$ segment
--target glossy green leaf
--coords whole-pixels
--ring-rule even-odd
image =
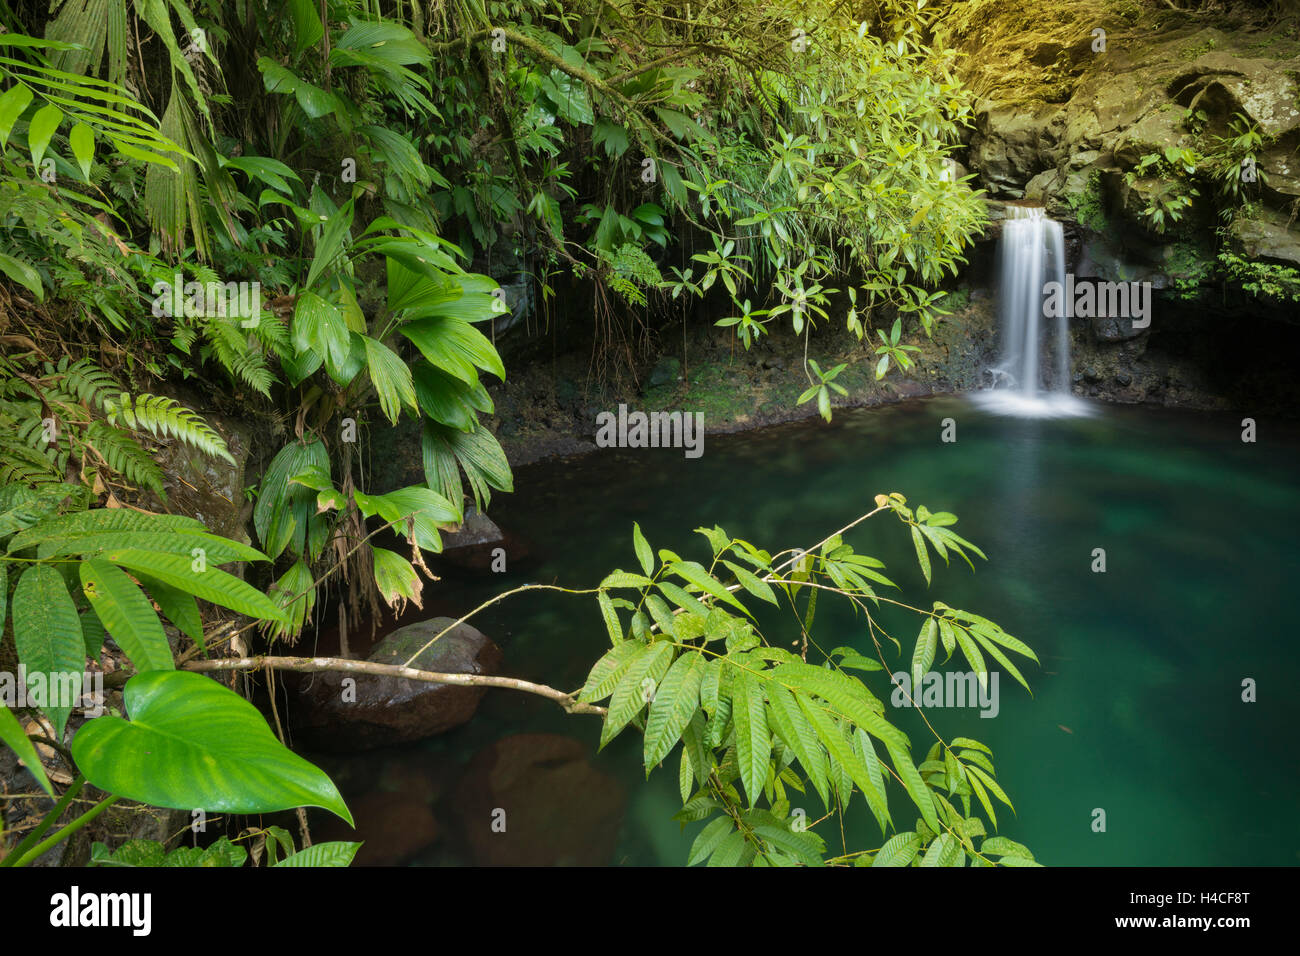
[[[69,136],[70,144],[73,154],[85,177],[88,182],[94,155],[94,133],[87,124],[78,122],[70,131]]]
[[[585,703],[592,703],[602,700],[612,694],[633,660],[647,646],[636,640],[626,640],[616,644],[598,660],[591,670],[582,690],[577,699]]]
[[[164,583],[200,598],[249,616],[278,622],[283,619],[283,611],[267,596],[234,576],[210,566],[200,572],[189,557],[132,549],[105,551],[102,556],[104,560],[131,570],[143,572]]]
[[[23,762],[45,792],[54,798],[53,790],[33,744],[22,728],[14,714],[7,706],[0,704],[0,740],[10,747]]]
[[[362,844],[355,842],[334,841],[314,844],[275,863],[275,867],[348,867]]]
[[[771,753],[771,734],[768,726],[763,682],[747,669],[737,669],[733,693],[733,718],[735,722],[737,755],[741,778],[750,806],[756,806],[767,778]]]
[[[830,807],[826,762],[826,758],[813,728],[789,691],[776,680],[769,682],[767,689],[770,705],[768,711],[769,722],[785,744],[795,753],[806,775],[817,791],[825,806]]]
[[[647,645],[640,645],[614,689],[602,729],[600,743],[602,749],[611,740],[646,706],[673,660],[674,648],[668,641],[657,641]]]
[[[699,588],[706,593],[715,597],[733,606],[747,614],[749,613],[742,603],[700,565],[696,562],[688,561],[676,561],[669,566],[668,571],[683,578],[689,583]]]
[[[912,693],[919,696],[919,690],[923,676],[928,672],[934,660],[937,648],[938,626],[934,617],[928,617],[923,624],[917,639],[912,661]]]
[[[382,597],[391,607],[397,607],[406,601],[418,600],[422,587],[416,569],[407,559],[398,554],[387,549],[372,548],[373,570],[376,585]]]
[[[644,573],[648,576],[653,574],[655,563],[652,549],[642,533],[638,523],[634,523],[633,538],[636,555]]]
[[[28,132],[28,140],[33,166],[38,169],[51,139],[63,117],[63,112],[56,106],[51,103],[46,103],[32,117]]]
[[[926,824],[937,833],[940,829],[932,792],[926,787],[919,773],[906,750],[886,740],[886,746],[889,752],[896,773],[910,796],[919,809]]]
[[[320,354],[329,370],[338,371],[347,364],[351,347],[351,340],[342,312],[338,306],[311,291],[304,291],[298,296],[291,328],[291,340],[297,352],[301,353],[309,349]]]
[[[379,399],[381,409],[390,422],[395,424],[404,406],[416,410],[416,397],[410,369],[392,350],[372,338],[363,336],[367,366]]]
[[[623,641],[623,631],[615,608],[612,601],[606,592],[602,591],[597,594],[598,604],[612,644],[616,646]]]
[[[723,564],[729,568],[736,576],[737,580],[746,591],[763,601],[775,605],[779,604],[769,584],[759,578],[742,566],[728,560],[723,560]]]
[[[336,787],[322,771],[281,744],[255,706],[204,675],[182,671],[153,671],[130,678],[123,693],[129,721],[109,714],[87,722],[72,740],[75,763],[91,784],[110,793],[164,808],[235,813],[269,813],[309,805],[329,810],[351,824],[352,818]]]
[[[12,598],[12,621],[16,650],[29,675],[43,673],[53,695],[54,683],[67,683],[58,675],[65,675],[68,682],[74,674],[79,690],[84,672],[86,654],[80,618],[62,576],[51,566],[38,564],[27,568],[19,579]],[[57,733],[61,738],[73,703],[67,703],[42,708],[54,724]]]
[[[79,574],[83,591],[105,628],[125,653],[138,672],[174,669],[173,656],[160,620],[140,588],[119,568],[101,559],[91,559],[80,563]]]
[[[31,102],[34,95],[29,87],[20,83],[11,87],[0,95],[0,149],[3,149],[17,119]]]
[[[917,855],[919,848],[919,842],[916,833],[910,831],[898,834],[888,840],[876,855],[872,863],[872,867],[907,867]]]
[[[644,762],[648,778],[652,768],[661,762],[676,744],[699,704],[699,689],[704,670],[704,660],[698,652],[688,650],[675,660],[659,685],[650,706],[644,737]]]
[[[964,856],[960,842],[949,833],[944,832],[933,841],[924,856],[920,865],[924,867],[947,867],[964,865]]]
[[[43,301],[44,289],[39,273],[29,264],[13,256],[0,253],[0,271],[13,280],[31,291],[38,301]]]
[[[912,526],[910,530],[919,564],[923,572],[927,585],[931,582],[931,566],[926,546],[921,534],[916,526]]]
[[[694,841],[688,855],[687,866],[693,866],[709,858],[726,838],[734,833],[734,825],[731,817],[723,815],[707,824]]]

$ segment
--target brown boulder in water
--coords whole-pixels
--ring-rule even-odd
[[[451,812],[459,825],[459,833],[476,865],[554,866],[558,865],[603,866],[613,863],[626,800],[622,784],[589,764],[590,748],[577,739],[553,734],[515,734],[499,740],[474,756],[451,797]]]
[[[295,743],[310,749],[337,751],[364,750],[408,742],[439,734],[470,720],[486,688],[419,682],[397,677],[329,672],[306,675],[302,680],[292,718]],[[472,626],[462,622],[417,656],[410,666],[418,669],[445,673],[498,674],[503,654],[497,645]],[[366,660],[386,664],[402,664],[445,628],[454,623],[454,619],[441,617],[400,627],[381,640]]]
[[[436,559],[438,563],[476,572],[501,572],[507,570],[507,562],[513,564],[527,558],[529,549],[522,539],[501,529],[489,518],[471,506],[466,510],[463,523],[456,530],[442,532],[443,547]]]

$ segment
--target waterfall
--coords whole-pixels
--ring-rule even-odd
[[[993,378],[993,390],[980,395],[982,402],[1006,413],[1030,416],[1080,414],[1086,406],[1070,394],[1068,306],[1053,317],[1045,314],[1044,303],[1047,283],[1058,282],[1058,290],[1065,287],[1064,237],[1061,224],[1047,217],[1043,208],[1008,205],[999,248],[1000,270],[999,298],[1001,353],[998,365],[989,370]]]

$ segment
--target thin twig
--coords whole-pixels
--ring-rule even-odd
[[[217,660],[197,661],[184,665],[184,670],[204,672],[239,671],[263,669],[303,672],[349,672],[401,678],[427,683],[506,688],[542,696],[558,703],[566,712],[605,715],[606,708],[577,701],[573,695],[549,686],[514,678],[464,673],[440,673],[375,662],[323,657],[298,657],[257,656]]]

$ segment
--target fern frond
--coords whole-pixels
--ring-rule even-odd
[[[67,388],[82,403],[106,413],[110,402],[123,389],[114,377],[89,359],[82,359],[69,366],[56,369],[50,377]]]
[[[233,376],[245,382],[261,395],[269,397],[269,390],[274,378],[261,352],[250,350],[247,334],[232,321],[219,317],[211,317],[205,322],[204,329],[208,340],[220,364]]]
[[[223,438],[195,413],[169,397],[142,393],[132,402],[129,395],[123,392],[108,411],[110,423],[115,425],[120,420],[133,430],[144,431],[160,439],[175,438],[212,456],[224,458],[234,465],[235,461],[230,454]]]
[[[280,357],[291,357],[293,353],[291,346],[289,330],[283,319],[277,316],[271,310],[263,309],[259,322],[253,329],[254,334],[266,349]]]
[[[35,485],[62,481],[63,476],[53,452],[42,452],[29,446],[11,432],[0,432],[0,484],[12,484]]]
[[[103,421],[95,421],[87,430],[84,443],[89,445],[112,470],[130,482],[163,495],[162,471],[153,458],[134,438],[129,432]]]
[[[647,300],[643,289],[656,289],[663,285],[663,278],[654,262],[642,248],[632,243],[625,243],[612,252],[599,250],[601,261],[609,268],[605,280],[610,288],[632,305],[644,306]]]

